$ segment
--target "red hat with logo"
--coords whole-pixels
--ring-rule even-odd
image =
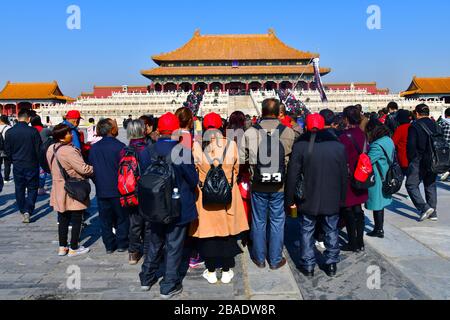
[[[315,113],[307,116],[306,121],[306,126],[309,131],[311,131],[315,129],[321,131],[319,130],[323,130],[325,126],[325,120],[320,114],[316,113]]]
[[[171,113],[167,113],[161,117],[158,121],[158,130],[161,134],[166,135],[170,135],[175,131],[179,129],[180,129],[180,125],[178,117]]]
[[[223,122],[221,117],[218,114],[214,113],[210,113],[204,117],[203,125],[205,129],[218,129],[222,127],[223,126]]]
[[[65,118],[68,119],[73,119],[77,120],[79,119],[83,119],[80,112],[76,110],[72,110],[67,113]]]

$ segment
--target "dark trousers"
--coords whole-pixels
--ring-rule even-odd
[[[420,168],[419,160],[415,160],[415,161],[411,163],[408,170],[408,174],[406,182],[406,188],[411,199],[418,210],[423,213],[432,208],[436,210],[437,206],[437,175],[431,172],[426,172]],[[424,186],[426,201],[423,198],[419,186],[422,182]]]
[[[155,224],[151,224],[150,229],[151,229],[150,236],[144,240],[149,243],[149,251],[145,258],[140,275],[141,285],[146,286],[150,286],[154,284],[158,281],[157,273],[162,262],[164,266],[164,274],[163,279],[160,283],[160,293],[164,295],[173,291],[182,281],[179,270],[182,261],[184,244],[187,233],[187,225],[182,226]]]
[[[213,272],[217,269],[216,268],[220,260],[220,262],[222,266],[222,271],[227,272],[231,269],[235,267],[235,258],[231,257],[227,258],[223,257],[219,258],[205,258],[205,265],[209,272]]]
[[[348,245],[353,249],[359,249],[364,247],[364,242],[363,238],[364,236],[365,222],[365,218],[364,211],[360,205],[355,206],[343,209],[342,214],[346,222],[347,233],[348,239]]]
[[[103,198],[98,198],[99,218],[101,223],[102,239],[107,251],[113,251],[117,249],[124,249],[128,250],[129,246],[128,236],[129,234],[129,218],[126,212],[121,206],[119,198],[111,198],[107,199]],[[113,226],[116,230],[116,234],[113,233]]]
[[[0,171],[2,167],[3,164],[4,166],[4,173],[3,177],[5,181],[9,181],[10,180],[11,168],[11,161],[9,160],[5,157],[0,157]]]
[[[15,183],[15,193],[17,205],[21,214],[28,213],[32,215],[34,211],[38,193],[39,183],[39,167],[31,169],[27,168],[19,168],[14,165],[13,172]]]
[[[316,264],[315,251],[315,242],[314,235],[316,224],[318,221],[318,216],[300,215],[299,218],[300,223],[301,245],[301,250],[300,265],[308,270],[313,270]],[[339,214],[330,216],[322,216],[322,228],[325,233],[325,239],[324,239],[326,250],[324,253],[325,260],[325,264],[339,263],[340,248],[339,247],[339,232],[338,228]]]
[[[82,221],[84,210],[80,211],[69,211],[62,213],[58,213],[58,220],[59,224],[58,227],[59,239],[59,243],[60,247],[68,247],[68,237],[69,225],[72,225],[71,239],[70,248],[73,250],[77,250],[79,247],[79,242],[81,230]]]
[[[321,218],[323,217],[318,217],[318,221],[317,221],[315,230],[314,235],[314,239],[319,242],[324,242],[325,235],[323,229],[322,231],[322,227]]]
[[[150,223],[146,222],[143,217],[140,213],[138,207],[134,208],[130,208],[126,209],[128,213],[129,217],[130,224],[129,231],[129,253],[139,253],[143,252],[145,256],[148,252],[148,246],[145,245],[145,238],[146,234],[149,234],[150,230]]]

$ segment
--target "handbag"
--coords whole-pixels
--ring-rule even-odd
[[[311,156],[313,151],[316,138],[316,133],[312,133],[309,145],[307,156],[305,160],[304,164],[302,167],[302,171],[296,185],[295,192],[295,197],[298,203],[302,202],[306,200],[305,188],[304,173],[304,168]]]
[[[90,199],[91,187],[88,179],[82,179],[71,177],[63,167],[59,161],[57,155],[57,151],[54,146],[54,155],[59,168],[62,175],[65,181],[64,189],[70,198],[82,203],[86,203]]]

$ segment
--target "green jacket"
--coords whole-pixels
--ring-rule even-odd
[[[374,211],[378,211],[382,210],[388,206],[392,204],[392,196],[388,196],[384,195],[382,188],[383,184],[382,181],[382,177],[378,168],[377,163],[380,165],[381,173],[385,178],[387,173],[389,169],[389,165],[383,150],[384,149],[387,154],[390,158],[390,161],[393,161],[394,157],[395,147],[393,142],[391,138],[387,137],[384,137],[370,144],[370,149],[368,154],[370,158],[372,163],[375,176],[376,184],[369,189],[369,198],[366,204],[366,209]]]

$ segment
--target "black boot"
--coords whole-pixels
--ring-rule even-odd
[[[336,276],[337,270],[337,265],[335,262],[334,264],[330,264],[325,266],[325,270],[326,274],[330,277],[332,277]]]
[[[373,212],[375,226],[373,231],[367,234],[367,236],[372,237],[384,238],[384,210],[380,210],[382,211],[374,211],[374,214]]]

